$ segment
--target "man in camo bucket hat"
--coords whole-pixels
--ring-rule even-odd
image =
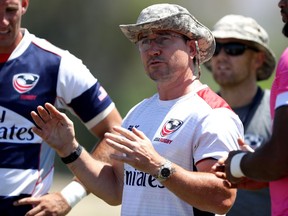
[[[222,18],[216,23],[212,29],[212,32],[216,40],[217,39],[237,39],[245,41],[249,43],[253,46],[261,51],[265,51],[265,60],[261,68],[258,69],[257,74],[257,81],[265,80],[269,78],[273,72],[276,64],[275,55],[269,47],[269,37],[267,33],[254,19],[240,15],[230,14],[232,15],[227,15]],[[210,61],[205,63],[205,65],[210,71],[211,69]]]
[[[184,215],[198,215],[199,210],[210,212],[204,215],[223,215],[230,209],[236,196],[236,190],[227,188],[223,183],[222,179],[216,177],[211,171],[212,164],[222,155],[226,155],[233,149],[238,149],[237,138],[243,136],[243,127],[240,120],[225,101],[205,84],[202,84],[199,78],[201,72],[196,67],[210,59],[213,55],[215,47],[215,41],[211,31],[197,20],[184,8],[178,5],[165,3],[151,5],[141,11],[136,24],[120,25],[121,29],[127,38],[137,46],[144,69],[149,78],[155,82],[157,91],[154,95],[144,99],[132,108],[124,118],[122,125],[126,132],[120,132],[119,138],[115,139],[109,136],[119,146],[118,150],[125,155],[120,158],[124,165],[124,171],[123,190],[121,215],[163,215],[167,216]],[[123,146],[123,140],[130,140],[129,151],[124,150],[129,146]]]
[[[188,38],[196,41],[199,47],[199,63],[203,63],[209,60],[212,56],[214,52],[215,48],[215,43],[214,38],[210,30],[205,26],[198,21],[195,17],[191,15],[187,9],[175,4],[156,4],[146,8],[142,10],[137,20],[136,24],[120,25],[120,28],[124,34],[131,42],[136,43],[139,39],[139,35],[144,32],[150,32],[154,30],[169,30],[183,35]]]

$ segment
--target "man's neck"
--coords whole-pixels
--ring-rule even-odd
[[[23,37],[23,34],[21,30],[20,30],[18,35],[12,44],[8,46],[4,46],[0,47],[0,52],[1,56],[2,54],[6,55],[8,54],[10,55],[15,49],[21,41]]]
[[[254,85],[249,88],[242,88],[244,87],[238,88],[221,88],[219,92],[222,98],[233,108],[237,108],[245,106],[251,103],[253,99],[257,92],[257,85]]]
[[[185,95],[199,88],[202,84],[199,80],[198,77],[194,76],[193,79],[189,80],[187,80],[184,82],[179,82],[176,86],[174,82],[169,85],[159,85],[159,82],[157,86],[157,87],[160,99],[163,100],[171,100],[176,99]]]

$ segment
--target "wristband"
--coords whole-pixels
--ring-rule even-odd
[[[71,207],[72,208],[82,199],[86,196],[87,196],[87,194],[86,190],[81,184],[76,181],[72,181],[72,182],[68,184],[65,188],[62,189],[61,194],[67,202]]]
[[[74,162],[80,155],[83,149],[84,148],[80,145],[78,145],[78,146],[75,151],[74,151],[69,155],[68,156],[63,158],[61,157],[62,162],[66,164],[68,164]]]
[[[242,159],[245,154],[246,156],[246,153],[239,153],[235,155],[234,155],[231,160],[230,169],[231,175],[236,178],[238,178],[245,177],[245,176],[241,169],[240,164]]]

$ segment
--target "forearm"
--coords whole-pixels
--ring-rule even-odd
[[[175,171],[171,177],[163,183],[163,185],[184,201],[197,208],[204,211],[207,211],[219,214],[223,214],[227,213],[232,206],[235,200],[236,194],[236,189],[228,189],[225,185],[223,180],[216,177],[213,173],[197,172],[193,172],[185,170],[180,167],[176,166]]]
[[[86,150],[83,150],[79,158],[74,162],[67,165],[68,167],[87,189],[89,191],[106,202],[111,205],[118,205],[121,203],[122,195],[122,184],[119,179],[116,175],[112,166],[106,163],[99,161],[95,161]]]
[[[123,164],[118,163],[114,166],[107,163],[95,160],[86,150],[81,148],[75,138],[75,133],[73,123],[65,114],[60,112],[51,104],[45,102],[45,108],[41,106],[37,107],[38,115],[35,111],[31,111],[31,115],[38,127],[33,127],[33,132],[45,140],[57,153],[62,160],[69,168],[73,173],[83,184],[85,188],[111,205],[116,205],[121,203],[123,185],[120,180],[122,179],[119,173],[123,172]]]
[[[230,170],[231,176],[231,181],[235,177],[239,179],[244,176],[257,181],[272,181],[288,176],[288,146],[287,142],[288,138],[288,128],[287,124],[288,118],[288,106],[281,106],[276,109],[274,118],[272,134],[271,139],[267,143],[263,144],[253,153],[247,153],[243,156],[241,160],[234,160],[238,157],[233,154],[238,152],[230,152],[227,161],[228,167],[231,160],[231,166]],[[237,173],[233,175],[233,171],[238,170],[239,176]],[[227,172],[229,178],[229,169],[225,171]]]
[[[241,169],[245,176],[252,179],[260,181],[271,181],[276,180],[288,175],[288,157],[284,155],[287,154],[282,152],[280,148],[279,150],[275,141],[273,145],[270,141],[253,153],[249,153],[242,158],[240,165]]]

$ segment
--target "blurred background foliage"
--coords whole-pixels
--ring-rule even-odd
[[[27,28],[32,33],[38,36],[46,39],[61,48],[66,49],[81,59],[106,89],[116,104],[123,118],[128,110],[134,105],[144,98],[148,97],[156,92],[155,85],[145,74],[137,50],[134,45],[127,40],[119,29],[119,24],[135,23],[140,11],[144,8],[152,4],[159,3],[175,3],[185,7],[203,24],[210,28],[223,16],[229,14],[238,14],[250,16],[266,29],[270,37],[270,45],[276,54],[277,60],[280,56],[282,51],[287,45],[287,41],[281,33],[283,24],[281,18],[277,0],[203,0],[173,0],[175,1],[129,0],[55,0],[46,1],[40,0],[30,0],[30,5],[27,13],[23,18],[23,27]],[[93,147],[97,139],[90,134],[80,123],[78,119],[67,113],[75,123],[76,132],[79,142],[89,150]],[[210,74],[203,65],[201,81],[208,84],[213,89],[217,91],[218,87],[213,80]],[[263,81],[259,84],[265,88],[270,88],[272,77],[267,81]],[[56,156],[56,171],[63,168],[66,170]],[[89,106],[89,104],[83,104],[83,106]]]

